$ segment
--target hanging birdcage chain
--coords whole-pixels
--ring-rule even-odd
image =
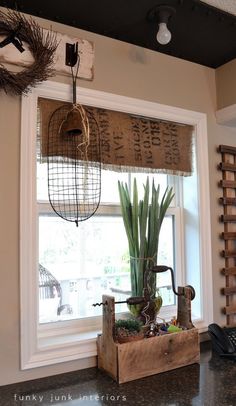
[[[88,160],[87,153],[87,149],[89,145],[90,140],[89,139],[89,121],[85,110],[82,106],[81,104],[77,103],[77,91],[76,87],[77,83],[77,79],[79,70],[80,62],[80,56],[78,50],[77,51],[77,61],[75,69],[75,71],[73,66],[71,66],[72,87],[73,89],[73,108],[79,111],[80,114],[82,119],[82,124],[84,128],[84,135],[83,140],[77,147],[78,149],[85,144],[87,146],[86,147],[85,151],[86,155],[84,159]],[[81,152],[83,154],[82,149]]]
[[[77,61],[75,71],[75,75],[74,72],[74,68],[72,65],[71,68],[72,83],[73,89],[73,105],[76,106],[77,102],[76,91],[76,87],[77,79],[80,63],[80,56],[78,50],[77,51]]]

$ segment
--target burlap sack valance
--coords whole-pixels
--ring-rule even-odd
[[[94,114],[100,130],[101,144],[101,156],[102,168],[119,171],[146,172],[158,172],[169,173],[187,176],[192,173],[192,137],[193,127],[188,125],[184,125],[152,119],[114,111],[92,107],[83,106]],[[39,99],[40,119],[41,155],[44,159],[47,155],[47,147],[48,125],[51,116],[54,111],[66,103],[58,101],[41,98]],[[73,158],[73,151],[70,156]],[[59,142],[64,142],[63,139]]]

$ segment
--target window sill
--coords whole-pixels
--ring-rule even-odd
[[[97,347],[96,343],[97,335],[101,333],[101,329],[97,329],[78,333],[73,332],[69,334],[54,335],[44,336],[38,339],[38,348],[25,365],[22,366],[22,369],[26,369],[56,364],[64,362],[80,360],[84,359],[86,367],[96,366]],[[170,320],[174,313],[173,313],[175,306],[170,306],[168,310],[162,310],[159,317],[166,320]],[[193,320],[195,327],[198,328],[199,333],[205,332],[207,330],[207,326],[200,320]]]
[[[38,348],[41,350],[46,350],[52,348],[59,347],[72,346],[76,344],[87,342],[90,342],[96,340],[97,336],[97,335],[101,333],[101,331],[96,330],[92,330],[88,332],[69,334],[58,336],[51,336],[40,338],[38,342]]]
[[[96,365],[97,348],[96,343],[96,338],[99,331],[94,331],[86,332],[79,334],[72,334],[57,336],[51,336],[40,338],[38,341],[37,349],[27,357],[25,363],[22,359],[22,370],[23,370],[57,364],[65,362],[80,360],[84,360],[84,369]]]

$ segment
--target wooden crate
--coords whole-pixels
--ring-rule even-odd
[[[200,353],[199,348],[199,337],[198,332],[195,328],[178,333],[174,333],[156,337],[149,338],[145,338],[139,341],[122,344],[115,343],[113,339],[113,330],[115,318],[114,315],[114,298],[105,295],[103,299],[107,301],[107,306],[104,306],[103,321],[103,334],[98,336],[97,344],[98,348],[98,367],[104,370],[115,380],[119,383],[122,383],[167,371],[199,362]]]

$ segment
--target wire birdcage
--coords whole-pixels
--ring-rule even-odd
[[[73,103],[64,105],[57,109],[51,116],[48,127],[47,159],[48,177],[48,193],[50,203],[53,209],[59,216],[68,221],[75,222],[78,227],[78,221],[84,221],[91,217],[96,211],[100,203],[101,185],[101,158],[100,137],[99,128],[93,113],[76,102],[76,81],[80,62],[77,42],[76,47],[72,46],[67,47],[68,55],[66,55],[67,63],[71,68],[73,91]],[[72,70],[77,61],[76,73]]]
[[[48,149],[47,153],[48,183],[48,191],[50,203],[53,209],[59,216],[68,221],[75,222],[78,226],[78,222],[85,220],[92,216],[96,211],[100,203],[101,183],[101,166],[100,137],[98,125],[92,113],[78,104],[66,104],[55,110],[50,119],[48,129]]]
[[[40,264],[39,265],[39,295],[40,299],[45,299],[57,297],[61,298],[62,296],[62,292],[60,284],[54,276],[44,267]]]

